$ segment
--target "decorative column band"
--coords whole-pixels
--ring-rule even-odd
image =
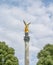
[[[29,38],[28,33],[25,33],[24,40],[25,42],[29,42],[30,40],[30,36]]]

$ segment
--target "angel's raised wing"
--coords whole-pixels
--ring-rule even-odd
[[[32,22],[28,23],[28,25],[32,24],[30,23]]]
[[[23,21],[26,26],[26,23],[23,19]]]

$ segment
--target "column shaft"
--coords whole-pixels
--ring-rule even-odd
[[[29,65],[29,42],[25,42],[25,65]]]

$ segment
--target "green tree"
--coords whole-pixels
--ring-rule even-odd
[[[14,53],[15,55],[15,53],[14,49],[10,47],[8,47],[8,44],[7,46],[5,42],[0,42],[0,65],[19,65],[19,63],[17,57],[15,57]]]
[[[53,65],[53,45],[51,44],[47,44],[38,54],[37,58],[39,59],[37,63],[37,65]]]

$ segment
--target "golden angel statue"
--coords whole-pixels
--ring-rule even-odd
[[[24,32],[27,33],[29,32],[29,24],[31,23],[26,23],[23,19],[24,25],[25,23],[25,28]]]

